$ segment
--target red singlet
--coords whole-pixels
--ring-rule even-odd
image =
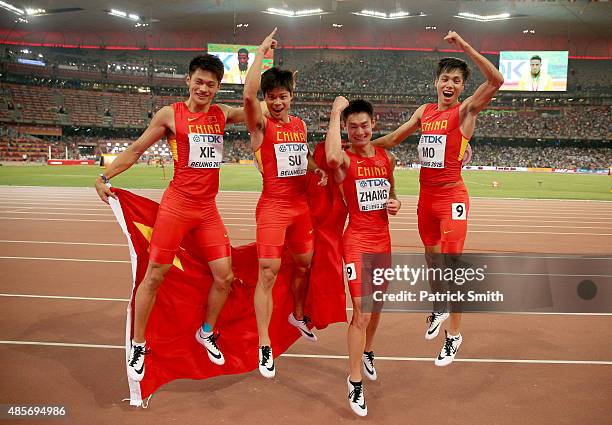
[[[173,104],[176,138],[169,141],[174,161],[174,177],[163,196],[154,228],[151,242],[150,261],[161,264],[171,264],[182,241],[187,233],[192,232],[200,248],[197,253],[207,262],[230,256],[230,245],[227,231],[218,212],[215,200],[219,186],[219,168],[222,162],[225,115],[217,105],[211,105],[208,112],[191,113],[184,102]]]
[[[420,194],[418,204],[418,226],[421,239],[425,246],[441,245],[441,253],[458,254],[462,252],[467,232],[467,219],[469,211],[469,198],[461,176],[462,159],[469,140],[461,134],[459,115],[460,103],[444,111],[439,111],[437,103],[426,105],[421,121],[421,135],[418,147],[419,161],[421,165],[420,176]]]
[[[311,251],[313,246],[312,227],[306,196],[307,183],[308,147],[306,139],[306,130],[303,120],[289,115],[290,122],[284,123],[268,118],[261,148],[255,153],[263,178],[263,190],[256,209],[256,219],[257,225],[256,238],[259,258],[280,258],[286,239],[289,250],[295,254],[301,254]]]
[[[222,163],[223,147],[223,138],[226,121],[223,111],[216,105],[211,105],[207,113],[199,112],[191,113],[183,101],[173,104],[176,135],[175,139],[169,141],[174,163],[174,177],[169,186],[192,199],[207,200],[214,199],[218,193],[219,183],[219,169]]]
[[[376,255],[364,262],[362,256],[370,254],[387,254],[391,252],[391,244],[388,221],[387,204],[391,187],[391,166],[386,151],[376,146],[374,157],[363,157],[348,150],[345,151],[351,161],[342,184],[342,188],[349,212],[349,223],[343,235],[344,257],[351,296],[356,297],[367,295],[372,292],[371,283],[366,275],[371,276],[370,269],[377,267],[389,267],[389,255]],[[367,273],[362,276],[364,265]]]

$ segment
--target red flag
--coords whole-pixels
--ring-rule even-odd
[[[183,241],[171,267],[158,291],[156,302],[147,325],[146,340],[152,351],[145,358],[146,377],[140,382],[128,380],[130,387],[130,404],[139,405],[162,385],[173,380],[182,378],[203,379],[219,375],[244,373],[256,369],[258,361],[258,337],[253,302],[253,296],[258,274],[258,264],[255,243],[232,249],[232,261],[235,277],[229,297],[217,321],[216,328],[222,335],[218,343],[226,359],[224,366],[211,364],[205,351],[195,340],[195,332],[204,320],[207,298],[212,279],[208,266],[189,254],[195,247],[189,234]],[[134,296],[147,268],[149,243],[158,208],[157,203],[124,190],[113,188],[118,197],[118,202],[112,199],[111,206],[128,240],[133,268],[133,294],[128,309],[126,328],[126,357],[129,350],[132,333],[133,308]],[[276,357],[286,351],[300,336],[299,331],[288,323],[287,318],[293,309],[293,297],[290,289],[293,271],[292,257],[285,251],[282,260],[282,265],[273,291],[274,307],[270,328],[273,351]],[[306,311],[318,328],[322,328],[333,322],[346,320],[343,281],[331,282],[327,279],[339,279],[335,273],[329,274],[322,270],[311,274],[311,282],[317,282],[309,291]],[[335,293],[325,287],[326,283],[337,289]],[[341,294],[337,292],[338,287],[342,289]]]
[[[328,184],[322,187],[318,185],[319,177],[313,173],[309,181],[308,199],[314,231],[315,243],[309,283],[309,291],[307,295],[307,304],[315,327],[321,329],[332,323],[346,321],[346,303],[343,264],[342,236],[348,211],[344,202],[338,185],[334,180],[334,171],[327,166],[324,143],[319,143],[315,148],[313,156],[319,167],[328,173]]]

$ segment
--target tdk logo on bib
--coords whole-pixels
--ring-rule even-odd
[[[423,135],[422,134],[420,143],[427,143],[431,144],[436,143],[441,144],[445,143],[446,139],[446,135]]]
[[[422,134],[420,138],[418,147],[419,161],[422,167],[431,168],[444,168],[444,163],[446,143],[446,135],[426,134]]]
[[[195,143],[207,142],[212,143],[218,143],[222,144],[223,142],[223,136],[221,135],[199,134],[193,134],[192,141]]]
[[[188,133],[190,148],[188,166],[192,168],[220,168],[222,162],[223,148],[223,135],[212,134]]]
[[[372,178],[368,179],[355,180],[358,203],[360,211],[372,211],[385,209],[389,198],[390,186],[390,182],[384,178]]]
[[[307,162],[308,148],[306,143],[279,143],[274,145],[278,172],[277,177],[291,177],[305,175],[307,170]]]

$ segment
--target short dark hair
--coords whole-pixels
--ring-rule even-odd
[[[189,65],[189,77],[198,69],[205,71],[209,71],[213,73],[217,78],[220,83],[223,79],[224,71],[224,66],[222,61],[216,56],[209,54],[205,54],[196,56],[192,59]]]
[[[447,72],[451,72],[458,69],[462,73],[464,82],[469,78],[470,74],[470,70],[467,64],[464,60],[458,58],[449,57],[441,59],[438,63],[436,74],[436,79],[439,78],[442,73]]]
[[[238,54],[243,53],[248,55],[249,53],[249,51],[245,48],[240,48],[237,53]]]
[[[368,114],[373,121],[374,115],[373,107],[371,103],[363,99],[356,99],[350,101],[348,107],[343,110],[342,115],[342,120],[345,122],[351,114],[361,113],[364,112]]]
[[[270,91],[276,88],[284,88],[288,90],[292,95],[294,88],[294,83],[293,72],[286,70],[281,70],[276,67],[274,67],[267,70],[262,74],[261,79],[261,89],[264,95]]]
[[[539,55],[535,55],[531,57],[530,60],[530,61],[533,60],[537,60],[541,62],[542,62],[542,60],[540,56]]]

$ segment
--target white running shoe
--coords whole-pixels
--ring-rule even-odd
[[[267,378],[275,378],[275,368],[272,350],[270,346],[260,346],[259,349],[259,370],[262,375]]]
[[[213,332],[205,333],[200,326],[196,333],[195,337],[197,342],[201,344],[206,350],[209,358],[211,362],[217,365],[223,365],[225,362],[224,356],[218,347],[216,341],[220,336],[215,336]]]
[[[427,317],[427,322],[430,324],[425,334],[425,340],[432,340],[438,336],[441,324],[449,317],[449,313],[447,312],[440,313],[432,312],[432,314]]]
[[[140,382],[143,379],[145,370],[144,361],[145,355],[150,353],[149,352],[144,345],[136,345],[132,344],[131,347],[129,356],[127,360],[127,372],[130,379]]]
[[[309,329],[308,325],[311,321],[305,314],[302,320],[297,320],[292,312],[288,317],[288,322],[299,330],[304,338],[310,341],[314,342],[318,341],[316,335]]]
[[[367,415],[367,406],[365,400],[364,393],[363,384],[364,383],[360,382],[356,384],[350,381],[350,374],[347,378],[348,392],[348,396],[349,404],[353,412],[357,415],[363,417]]]
[[[451,338],[448,336],[448,332],[445,331],[446,334],[445,343],[439,355],[435,360],[435,366],[444,366],[448,365],[452,363],[459,348],[462,342],[462,338],[461,334],[455,337]]]
[[[374,366],[374,354],[372,350],[368,352],[364,352],[362,356],[362,368],[366,377],[370,380],[373,381],[377,380],[377,374],[376,370]]]

